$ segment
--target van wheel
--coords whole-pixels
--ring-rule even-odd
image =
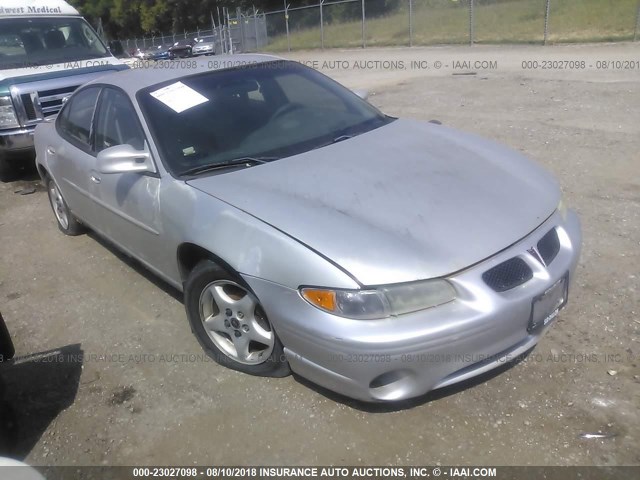
[[[8,182],[17,179],[18,175],[18,169],[15,164],[8,159],[0,153],[0,181],[4,182]]]

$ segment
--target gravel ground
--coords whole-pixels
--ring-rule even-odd
[[[69,239],[58,232],[44,191],[34,176],[0,186],[0,303],[20,355],[57,351],[54,357],[24,359],[4,372],[18,428],[12,454],[35,465],[168,464],[335,464],[640,465],[640,318],[639,289],[640,266],[640,71],[595,69],[598,60],[640,59],[638,44],[552,47],[458,47],[302,52],[291,57],[306,61],[350,61],[349,68],[324,68],[326,72],[352,88],[371,88],[370,101],[391,115],[434,120],[498,140],[540,161],[560,179],[567,203],[580,213],[584,231],[584,250],[569,304],[557,323],[526,361],[493,375],[406,403],[385,406],[356,403],[315,387],[298,378],[268,379],[245,376],[204,360],[198,343],[189,331],[180,295],[92,234]],[[586,60],[584,70],[522,70],[522,60]],[[426,61],[431,68],[353,68],[356,60]],[[476,60],[497,60],[497,68],[476,69]],[[609,439],[583,439],[581,433],[610,433]],[[84,363],[72,361],[83,351]]]

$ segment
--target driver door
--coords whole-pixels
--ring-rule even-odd
[[[161,238],[160,202],[159,195],[161,180],[156,172],[134,173],[102,173],[95,170],[92,174],[97,180],[97,217],[105,235],[129,253],[143,261],[153,264],[162,257]],[[113,146],[128,144],[138,150],[148,151],[148,145],[136,112],[128,96],[123,92],[115,88],[105,87],[100,98],[98,109],[96,113],[95,140],[96,153]]]

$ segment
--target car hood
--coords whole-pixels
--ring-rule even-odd
[[[258,218],[296,239],[340,266],[364,285],[376,285],[439,277],[461,270],[497,253],[529,234],[553,213],[560,201],[560,191],[556,181],[547,171],[516,152],[482,138],[438,125],[408,120],[397,120],[380,128],[339,143],[260,166],[189,180],[188,184]],[[287,262],[286,252],[282,252],[282,261]]]

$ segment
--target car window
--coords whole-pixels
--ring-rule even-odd
[[[95,144],[96,152],[118,145],[128,144],[139,150],[144,150],[144,134],[137,119],[137,115],[127,95],[120,91],[110,88],[106,88],[103,93],[97,117],[96,127]]]
[[[212,71],[168,81],[143,89],[137,93],[137,99],[168,169],[176,174],[206,165],[222,163],[243,157],[282,158],[318,148],[346,136],[354,136],[384,125],[392,120],[345,88],[318,72],[294,62],[278,62],[269,63],[256,68],[252,65],[240,68]],[[181,106],[179,94],[189,93],[200,98],[198,103],[185,109]],[[179,92],[170,98],[162,93],[167,88]]]
[[[64,137],[81,148],[89,150],[91,147],[91,126],[93,117],[100,88],[96,87],[82,90],[73,96],[68,102],[63,109],[57,123],[59,133]]]
[[[346,105],[339,96],[334,95],[321,85],[308,78],[302,77],[294,73],[277,76],[276,79],[277,82],[289,101],[291,103],[307,105],[324,109],[330,109],[345,112],[348,110]]]

